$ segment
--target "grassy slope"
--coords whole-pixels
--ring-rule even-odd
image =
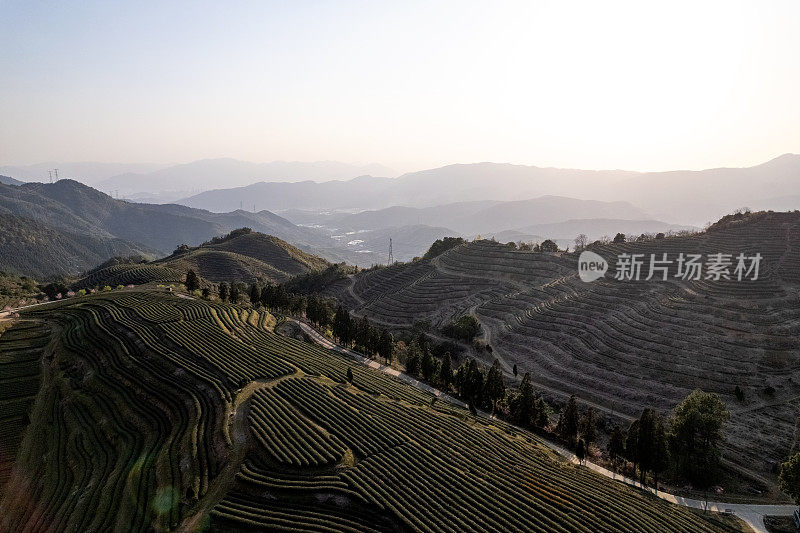
[[[337,354],[267,332],[268,316],[152,292],[123,291],[86,297],[23,313],[23,322],[0,338],[3,413],[13,401],[30,402],[31,390],[5,370],[14,367],[24,374],[39,357],[45,359],[34,379],[42,384],[31,407],[30,423],[22,438],[15,470],[0,503],[0,530],[20,530],[25,523],[34,529],[85,530],[165,530],[183,524],[208,525],[229,528],[289,526],[336,530],[494,531],[498,530],[561,531],[719,531],[727,528],[558,460],[530,435],[472,418],[467,412],[431,403],[427,395]],[[8,443],[20,442],[20,426],[0,432],[0,450],[13,451]],[[46,323],[53,337],[32,329]],[[355,376],[353,385],[344,383],[348,367]],[[52,338],[51,348],[41,347]]]

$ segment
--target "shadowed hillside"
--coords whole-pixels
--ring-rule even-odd
[[[362,273],[336,283],[328,290],[360,315],[366,315],[380,324],[404,329],[425,318],[440,328],[464,314],[474,315],[484,327],[482,341],[494,348],[489,358],[499,357],[507,373],[516,364],[521,372],[530,371],[544,391],[561,398],[573,392],[615,416],[634,417],[647,405],[666,412],[696,387],[719,393],[731,407],[732,419],[726,458],[747,469],[769,474],[774,463],[786,456],[793,442],[800,389],[800,213],[760,213],[727,217],[699,235],[591,247],[610,262],[610,271],[598,281],[584,284],[577,276],[577,254],[552,254],[521,251],[488,240],[463,244],[435,258]],[[640,282],[614,280],[617,254],[626,253],[657,254],[668,253],[673,260],[681,253],[723,254],[763,255],[758,281],[686,280],[675,277],[677,265],[671,265],[667,281],[646,281],[646,265]],[[744,401],[738,401],[733,391],[738,387],[744,392]]]
[[[146,254],[151,256],[155,255],[155,251],[144,246],[114,238],[102,238],[82,233],[75,233],[52,228],[27,218],[3,214],[0,218],[0,268],[7,271],[39,278],[55,275],[68,275],[87,270],[113,256]]]

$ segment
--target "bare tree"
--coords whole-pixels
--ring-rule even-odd
[[[574,239],[575,247],[575,251],[581,251],[585,249],[588,243],[588,237],[584,234],[580,234]]]

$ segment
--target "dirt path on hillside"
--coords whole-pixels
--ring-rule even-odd
[[[300,376],[298,372],[269,380],[258,379],[250,382],[238,392],[228,414],[229,422],[225,428],[231,444],[226,463],[222,470],[211,482],[207,491],[193,507],[176,531],[189,533],[200,530],[204,519],[210,512],[224,497],[236,481],[236,476],[245,460],[250,442],[250,436],[248,419],[252,396],[257,390],[269,388],[285,379]]]

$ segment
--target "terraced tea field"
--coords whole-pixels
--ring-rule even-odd
[[[107,286],[114,287],[121,285],[141,285],[154,282],[169,283],[181,283],[186,273],[171,268],[147,264],[119,264],[103,268],[93,270],[75,284],[76,288],[90,288]]]
[[[331,531],[737,531],[558,459],[534,438],[500,422],[478,419],[455,407],[430,402],[432,397],[393,378],[360,365],[346,356],[272,333],[266,327],[274,322],[266,314],[143,290],[97,294],[23,311],[19,323],[0,337],[3,425],[0,435],[4,484],[0,504],[0,531],[160,531],[177,529]],[[352,385],[345,380],[349,369],[353,375]]]
[[[584,284],[577,276],[577,254],[554,255],[520,251],[489,241],[473,242],[451,250],[434,259],[360,274],[348,284],[341,282],[329,290],[358,313],[368,316],[381,324],[402,328],[426,318],[438,327],[463,314],[473,314],[482,323],[485,341],[493,347],[492,357],[499,357],[508,372],[515,363],[521,372],[530,371],[540,387],[561,397],[574,393],[618,416],[635,416],[647,405],[666,412],[697,387],[722,394],[732,413],[726,458],[754,473],[769,475],[774,463],[785,458],[795,438],[800,388],[800,213],[768,213],[693,236],[600,247],[594,250],[610,262],[611,270],[602,280]],[[613,278],[618,253],[667,254],[674,260],[679,253],[763,255],[758,281],[684,281],[675,277],[677,265],[671,266],[669,281],[618,281]],[[738,385],[745,393],[745,403],[737,402],[733,392]],[[774,387],[774,394],[766,394],[766,387]]]

